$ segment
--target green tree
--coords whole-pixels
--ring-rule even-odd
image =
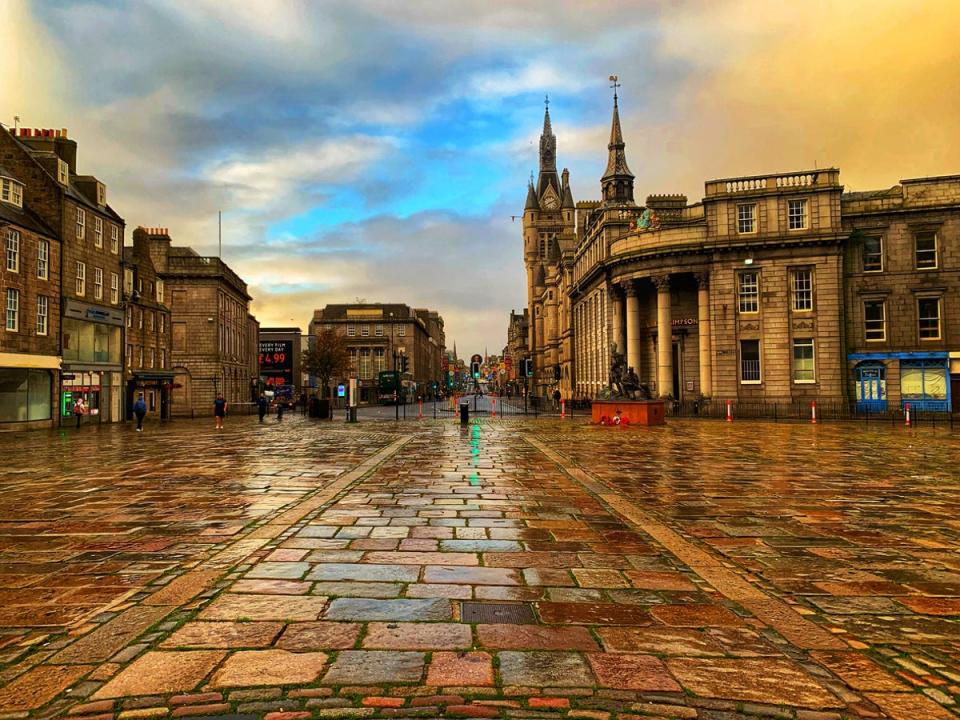
[[[350,357],[345,339],[333,329],[323,329],[314,337],[310,347],[302,355],[302,366],[304,371],[318,378],[321,389],[321,397],[327,397],[330,379],[346,376],[351,371],[351,364]]]

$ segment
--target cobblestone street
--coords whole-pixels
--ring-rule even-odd
[[[291,416],[281,424],[232,417],[220,433],[207,421],[183,421],[137,433],[127,426],[0,437],[5,459],[0,500],[0,717],[142,718],[219,716],[295,719],[312,717],[685,718],[728,720],[747,718],[946,720],[956,718],[960,687],[960,436],[946,429],[673,420],[663,428],[600,428],[578,420],[488,420],[463,428],[451,421],[318,423]]]

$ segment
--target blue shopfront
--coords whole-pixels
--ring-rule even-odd
[[[911,409],[941,412],[950,412],[951,403],[950,360],[947,352],[901,352],[897,353],[857,353],[847,356],[854,365],[855,398],[858,412],[886,412],[888,408],[888,394],[900,399],[898,405],[901,409],[909,402]],[[888,380],[891,376],[899,379],[893,388],[888,388]]]

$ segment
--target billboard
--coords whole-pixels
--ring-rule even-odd
[[[259,372],[267,386],[294,385],[294,368],[293,341],[260,340],[259,345]]]

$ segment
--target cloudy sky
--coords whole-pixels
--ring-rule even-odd
[[[575,199],[596,199],[605,162],[611,103],[608,74],[622,77],[621,108],[629,165],[637,177],[637,196],[674,191],[701,198],[704,179],[837,165],[848,189],[886,188],[904,177],[960,173],[960,2],[912,0],[629,2],[395,0],[160,0],[153,2],[2,0],[0,4],[0,123],[66,128],[79,143],[79,170],[106,181],[112,206],[133,226],[169,226],[175,241],[215,255],[218,209],[224,212],[224,257],[251,285],[255,313],[264,325],[307,324],[313,309],[331,301],[397,301],[440,310],[461,354],[504,346],[508,311],[526,304],[520,228],[509,216],[522,210],[528,173],[534,168],[545,93],[549,93],[560,167],[569,166]]]

